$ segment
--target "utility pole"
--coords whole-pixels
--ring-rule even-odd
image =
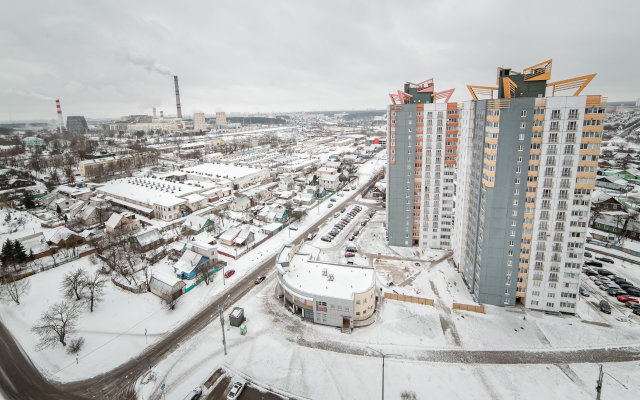
[[[219,313],[221,326],[222,332],[222,337],[223,335],[222,341],[224,349],[224,353],[225,357],[227,355],[226,342],[224,328],[224,319],[223,310],[221,305],[219,305]]]
[[[603,379],[603,368],[601,363],[599,373],[599,377],[597,381],[596,389],[597,397],[596,395],[596,400],[600,400],[601,398],[601,394]]]

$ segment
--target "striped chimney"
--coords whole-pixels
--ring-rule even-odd
[[[61,133],[64,129],[64,125],[63,118],[61,110],[60,100],[58,99],[56,99],[56,104],[58,119],[59,129]]]
[[[164,118],[163,110],[160,110],[160,118],[164,119],[162,118]]]

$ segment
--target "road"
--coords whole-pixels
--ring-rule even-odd
[[[9,399],[23,400],[32,399],[36,400],[49,399],[71,400],[80,399],[135,399],[134,385],[137,380],[146,370],[148,365],[156,365],[170,352],[218,318],[218,307],[226,303],[228,307],[238,301],[254,287],[254,276],[266,275],[275,265],[275,253],[250,273],[231,286],[226,292],[157,343],[149,347],[145,351],[114,369],[86,380],[63,384],[47,380],[37,369],[4,325],[0,321],[0,393]],[[311,232],[315,230],[334,214],[331,209],[326,215],[305,231],[298,231],[294,241],[304,239]],[[345,198],[344,205],[350,203],[362,192],[371,187],[378,176],[374,176],[368,183]]]
[[[600,249],[592,247],[585,247],[585,250],[603,255],[610,257],[617,258],[617,259],[638,265],[640,265],[640,263],[636,260],[607,252],[604,251]]]

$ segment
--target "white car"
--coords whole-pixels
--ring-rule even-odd
[[[234,400],[238,399],[241,393],[244,388],[244,383],[240,382],[236,382],[231,389],[227,395],[227,400]]]

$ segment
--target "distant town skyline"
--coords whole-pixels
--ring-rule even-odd
[[[601,93],[612,101],[635,100],[640,81],[634,70],[640,56],[624,46],[638,34],[634,19],[640,7],[637,2],[536,2],[535,6],[522,7],[506,1],[450,3],[411,1],[400,4],[376,1],[348,3],[329,1],[318,3],[274,1],[224,4],[204,2],[177,9],[174,3],[145,1],[130,3],[118,1],[99,3],[40,1],[14,4],[0,16],[0,43],[3,49],[3,72],[0,76],[0,120],[55,120],[55,98],[61,99],[63,116],[82,115],[91,118],[150,113],[153,106],[169,115],[176,114],[172,75],[179,75],[183,113],[189,117],[195,112],[277,112],[382,109],[389,103],[388,93],[407,80],[416,82],[433,77],[437,90],[456,89],[451,101],[470,100],[466,84],[494,85],[496,61],[517,71],[550,58],[554,59],[552,81],[594,73],[598,74],[583,94]]]

